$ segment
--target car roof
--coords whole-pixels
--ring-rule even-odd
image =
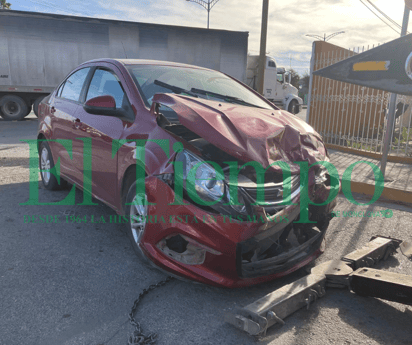
[[[180,63],[174,62],[157,60],[135,59],[122,59],[104,58],[101,59],[95,59],[87,61],[82,64],[93,63],[105,63],[103,62],[109,63],[126,65],[146,65],[167,66],[178,67],[191,68],[207,70],[213,71],[210,69],[198,66]]]

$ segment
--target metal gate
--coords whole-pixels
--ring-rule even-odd
[[[385,117],[389,106],[390,93],[362,86],[346,83],[312,75],[313,71],[323,68],[364,51],[366,47],[350,50],[322,41],[314,42],[312,54],[311,69],[310,96],[308,110],[308,121],[322,136],[328,147],[344,147],[358,153],[368,153],[381,154],[386,127]],[[398,96],[397,103],[396,119],[392,133],[391,145],[389,155],[403,157],[412,157],[412,97],[406,96]]]

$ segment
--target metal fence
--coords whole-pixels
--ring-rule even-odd
[[[386,122],[385,118],[389,107],[390,93],[366,87],[351,84],[311,75],[310,103],[308,111],[308,121],[323,137],[326,144],[347,147],[356,150],[382,154],[383,140],[386,129]],[[397,103],[396,119],[392,133],[391,145],[389,154],[399,156],[412,156],[412,97],[406,96],[398,96]],[[351,50],[342,48],[326,42],[315,42],[312,55],[311,72],[315,71],[374,47],[364,47]]]

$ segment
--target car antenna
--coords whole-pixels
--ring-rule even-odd
[[[125,49],[123,42],[124,41],[121,41],[123,48],[126,58],[127,59],[128,59]]]

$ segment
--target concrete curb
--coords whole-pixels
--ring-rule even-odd
[[[382,158],[382,154],[378,154],[371,152],[364,151],[346,147],[341,146],[332,144],[326,144],[327,149],[348,153],[353,154],[378,160],[380,161]],[[387,158],[388,162],[407,164],[412,164],[412,157],[401,157],[389,155],[388,156]]]
[[[385,187],[381,195],[378,200],[381,201],[386,201],[394,203],[401,203],[412,204],[412,191],[406,191],[389,187]],[[351,188],[352,192],[366,195],[373,196],[375,192],[375,186],[367,183],[355,181],[351,181]],[[341,182],[342,184],[342,179]]]

